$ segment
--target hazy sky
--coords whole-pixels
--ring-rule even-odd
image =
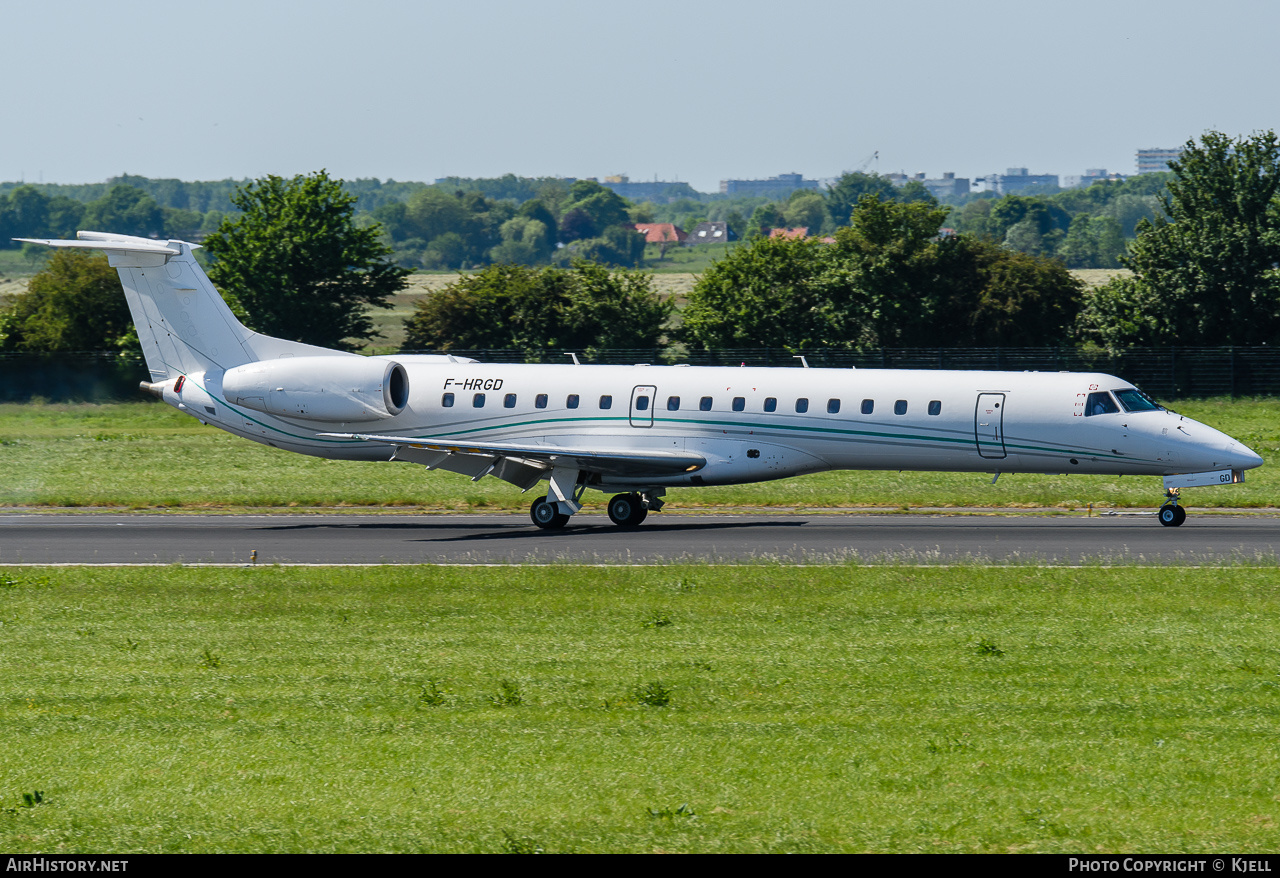
[[[1236,135],[1278,127],[1280,4],[1270,0],[1131,0],[899,2],[738,0],[723,3],[653,0],[435,2],[222,0],[203,3],[71,2],[7,4],[2,18],[0,180],[97,183],[121,172],[193,180],[289,175],[325,168],[335,176],[429,181],[440,176],[557,175],[581,177],[625,173],[636,179],[684,180],[702,191],[716,191],[721,178],[756,178],[794,171],[816,179],[856,168],[878,150],[878,171],[978,176],[1024,165],[1033,173],[1077,174],[1095,166],[1132,174],[1137,147],[1178,145],[1212,128]]]

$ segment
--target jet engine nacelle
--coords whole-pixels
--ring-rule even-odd
[[[403,365],[389,359],[355,356],[318,356],[314,357],[293,357],[248,363],[225,371],[221,389],[228,402],[274,416],[331,422],[356,422],[388,418],[401,413],[407,404],[409,393],[408,375]]]

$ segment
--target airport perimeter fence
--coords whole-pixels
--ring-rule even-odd
[[[1194,397],[1280,395],[1280,346],[1199,348],[1184,347],[1140,348],[1114,352],[1072,348],[890,348],[860,352],[825,349],[806,351],[804,357],[810,367],[1024,371],[1089,371],[1113,374],[1130,381],[1160,400]],[[141,355],[110,352],[0,354],[0,402],[26,402],[41,398],[51,402],[99,402],[148,399],[137,386],[149,376]],[[607,350],[577,357],[583,363],[615,364],[664,363],[728,366],[802,366],[795,354],[780,348],[723,349],[716,351],[688,351],[673,359],[669,349]],[[571,362],[567,355],[549,353],[533,359],[516,350],[454,350],[447,353],[492,363]],[[408,353],[440,353],[432,351],[404,351]]]

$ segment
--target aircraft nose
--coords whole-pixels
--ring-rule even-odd
[[[1262,465],[1263,459],[1255,452],[1237,441],[1232,441],[1226,445],[1231,468],[1240,470],[1254,468]]]

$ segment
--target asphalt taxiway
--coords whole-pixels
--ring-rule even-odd
[[[728,515],[675,513],[654,514],[637,529],[618,529],[602,515],[580,514],[562,531],[539,531],[524,514],[218,514],[0,513],[0,564],[277,563],[293,564],[518,563],[657,563],[677,561],[729,562],[775,559],[798,563],[851,560],[926,562],[1045,562],[1057,564],[1115,562],[1204,564],[1274,562],[1280,555],[1280,515],[1200,515],[1193,511],[1182,528],[1163,528],[1150,516],[1086,517],[1082,516],[750,513]]]

